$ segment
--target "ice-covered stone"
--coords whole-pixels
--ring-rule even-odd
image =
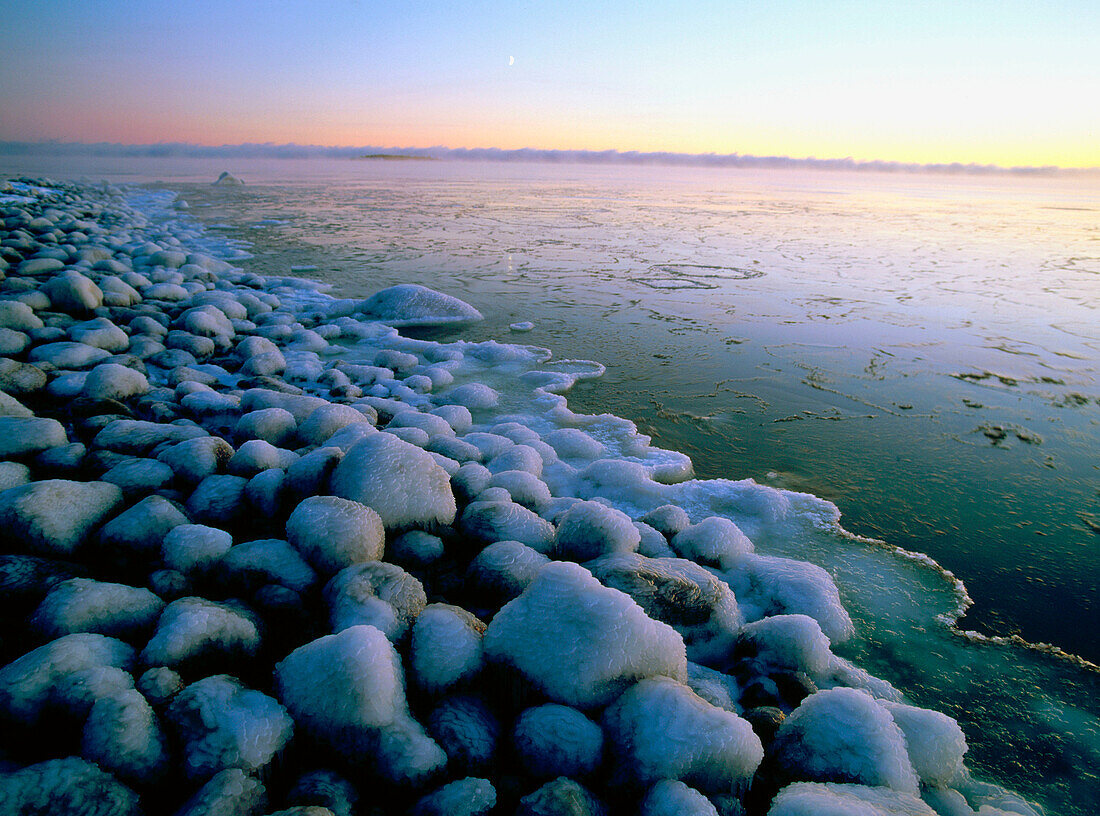
[[[134,458],[120,463],[112,467],[101,476],[101,480],[117,485],[128,498],[147,494],[167,486],[175,475],[170,467],[154,459],[142,458]]]
[[[28,360],[32,363],[45,363],[57,369],[85,369],[90,368],[110,357],[110,352],[82,343],[67,341],[56,341],[33,347],[28,354]]]
[[[142,812],[138,795],[92,762],[72,756],[61,759],[52,759],[22,768],[0,776],[0,807],[5,814],[70,814],[74,816],[139,816]]]
[[[936,812],[912,793],[901,792],[884,787],[847,784],[799,782],[783,788],[773,801],[767,816],[829,816],[833,814],[859,816],[936,816]],[[983,806],[979,812],[984,816],[1001,816],[1001,812],[993,813]],[[970,814],[976,812],[967,807]]]
[[[45,705],[56,701],[59,686],[68,678],[76,677],[87,678],[97,671],[114,670],[129,678],[124,672],[133,664],[134,650],[122,641],[98,634],[78,633],[63,636],[35,649],[0,668],[0,714],[28,725],[36,723]]]
[[[577,781],[566,777],[560,777],[546,783],[538,789],[522,798],[515,812],[515,816],[559,816],[564,813],[573,816],[606,816],[608,811],[602,802]]]
[[[152,708],[144,696],[136,689],[129,689],[97,699],[92,706],[83,729],[81,754],[84,758],[125,779],[143,783],[151,783],[163,773],[168,759],[168,752],[164,737]]]
[[[264,539],[243,542],[231,548],[222,558],[219,565],[219,572],[229,579],[245,586],[274,583],[300,593],[309,588],[316,580],[316,574],[288,542],[278,539]]]
[[[227,466],[229,473],[247,478],[251,477],[264,470],[273,468],[286,469],[300,457],[292,451],[277,447],[268,442],[261,439],[252,439],[241,444],[229,461]]]
[[[864,691],[848,688],[834,688],[816,692],[805,699],[783,723],[777,732],[773,748],[780,777],[790,781],[845,782],[887,787],[906,793],[917,794],[917,778],[910,760],[904,734],[886,709]]]
[[[386,528],[444,525],[454,522],[456,505],[447,474],[428,453],[389,434],[378,433],[367,437],[353,446],[333,471],[331,482],[332,492],[337,496],[359,502],[375,510],[381,518]]]
[[[835,583],[829,573],[819,566],[806,562],[752,553],[742,558],[733,569],[727,571],[724,577],[734,591],[747,616],[753,618],[784,614],[805,614],[817,620],[822,630],[832,643],[843,642],[855,632],[850,616],[841,603]]]
[[[688,656],[692,661],[707,664],[722,660],[732,649],[743,620],[735,597],[726,584],[703,567],[685,559],[673,558],[650,559],[634,553],[620,552],[596,560],[587,565],[595,577],[604,584],[628,594],[650,617],[668,624],[678,631],[684,639]]]
[[[135,369],[114,363],[103,363],[93,368],[84,381],[83,395],[91,399],[122,401],[145,394],[151,389],[146,376]]]
[[[185,774],[192,779],[204,779],[224,769],[235,768],[250,772],[263,768],[288,741],[293,733],[293,722],[283,705],[263,693],[243,687],[237,679],[226,675],[213,675],[191,684],[177,694],[168,707],[165,715],[183,746]]]
[[[77,314],[88,312],[98,308],[103,304],[103,293],[93,281],[76,270],[70,269],[50,278],[41,288],[49,298],[54,309]]]
[[[346,568],[335,575],[326,586],[324,593],[329,606],[331,623],[335,632],[354,626],[368,624],[379,629],[395,642],[402,638],[427,604],[426,594],[420,581],[396,565],[378,561],[357,564]]]
[[[410,651],[410,668],[417,685],[428,693],[437,694],[473,677],[480,671],[483,661],[482,640],[486,626],[479,619],[464,609],[453,605],[434,603],[424,608],[417,618],[412,629]]]
[[[680,781],[667,779],[656,782],[640,805],[639,816],[719,816],[718,810],[703,794]]]
[[[496,804],[497,798],[495,789],[488,779],[473,777],[468,777],[447,784],[417,801],[412,811],[412,816],[482,816],[491,812]]]
[[[550,553],[555,534],[554,526],[530,510],[511,501],[479,501],[468,504],[460,518],[459,527],[464,533],[482,541],[491,542],[506,540],[518,541],[539,552]]]
[[[267,801],[265,786],[259,781],[238,768],[230,768],[219,772],[209,779],[174,816],[259,816]]]
[[[505,601],[515,598],[530,584],[541,569],[550,562],[549,557],[518,541],[505,540],[493,543],[486,547],[473,559],[467,571],[467,578],[474,587],[489,592],[498,599]]]
[[[372,509],[361,503],[336,496],[313,496],[299,503],[289,517],[286,527],[288,540],[314,568],[330,575],[356,563],[381,559],[384,551],[384,530],[381,517]]]
[[[128,640],[151,630],[164,606],[163,601],[147,589],[83,578],[74,578],[61,583],[45,597],[31,618],[31,625],[50,639],[78,632],[96,633]]]
[[[130,342],[128,335],[116,325],[106,318],[99,317],[79,323],[69,328],[68,335],[72,341],[79,342],[114,353],[124,352],[129,348]]]
[[[64,426],[55,419],[30,416],[0,416],[0,458],[6,459],[20,457],[37,453],[53,447],[66,444],[68,440]]]
[[[175,527],[187,523],[188,519],[176,505],[158,494],[146,497],[112,519],[104,525],[99,534],[100,542],[110,548],[119,549],[135,552],[156,552],[165,536]]]
[[[583,562],[614,553],[632,552],[636,550],[641,537],[628,515],[598,502],[585,501],[575,504],[566,511],[559,521],[553,547],[554,554],[561,559]]]
[[[248,480],[240,476],[215,474],[205,477],[197,486],[187,502],[187,510],[193,519],[219,526],[233,523],[245,512],[244,491]]]
[[[93,442],[94,446],[116,452],[137,455],[146,455],[159,445],[167,443],[177,443],[209,435],[206,431],[192,424],[168,424],[139,420],[119,419],[109,423],[97,434]]]
[[[297,426],[294,416],[283,408],[268,408],[251,411],[241,416],[236,425],[235,434],[238,439],[261,439],[273,445],[282,445],[289,442],[295,437]]]
[[[43,322],[26,303],[13,300],[0,300],[0,327],[21,332],[27,332],[44,327]]]
[[[704,565],[728,569],[741,560],[746,555],[753,552],[753,544],[734,522],[728,519],[716,516],[711,516],[698,523],[683,529],[672,537],[671,544],[674,550],[682,557]]]
[[[525,710],[516,720],[513,730],[513,742],[519,762],[526,772],[534,777],[551,778],[559,776],[580,777],[594,772],[603,760],[604,734],[599,726],[575,708],[552,703]]]
[[[360,311],[366,317],[384,322],[395,327],[448,325],[480,321],[484,318],[478,310],[455,297],[415,284],[401,284],[379,291],[363,302]]]
[[[921,782],[933,787],[947,787],[964,772],[963,759],[968,748],[964,733],[955,720],[940,712],[891,701],[879,700],[880,704],[890,713],[894,721],[905,736],[908,753],[914,769]]]
[[[71,555],[103,521],[110,517],[122,501],[122,491],[115,485],[104,482],[79,482],[56,479],[28,483],[0,492],[0,538],[21,549],[48,555]]]
[[[682,637],[667,625],[650,619],[628,595],[601,585],[588,571],[575,564],[556,562],[545,566],[521,595],[503,607],[491,621],[483,641],[487,659],[512,666],[554,701],[583,708],[597,707],[613,699],[635,680],[660,675],[686,681],[686,653]]]
[[[232,537],[228,532],[209,526],[185,523],[175,527],[164,536],[161,547],[163,561],[167,567],[185,574],[210,569],[232,546]]]
[[[828,672],[833,663],[829,640],[822,632],[816,620],[805,615],[776,615],[745,625],[741,633],[742,649],[748,644],[762,668],[801,671],[813,678],[820,678]]]
[[[256,623],[242,612],[230,606],[195,597],[185,597],[172,602],[164,610],[158,622],[156,631],[140,656],[144,663],[151,666],[158,665],[173,667],[207,654],[251,656],[259,648],[260,636]]]
[[[179,442],[163,449],[156,455],[159,461],[171,467],[177,479],[186,485],[196,485],[204,479],[225,469],[235,450],[222,438],[215,436],[208,436],[204,433],[194,438]]]
[[[638,682],[605,710],[603,720],[609,747],[615,759],[614,773],[619,780],[644,788],[662,779],[682,780],[704,792],[721,793],[739,792],[746,789],[763,758],[763,746],[748,722],[733,713],[711,705],[681,683],[666,677],[654,677]]]

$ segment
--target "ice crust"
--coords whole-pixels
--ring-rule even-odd
[[[143,213],[124,204],[120,190],[13,183],[18,204],[0,203],[7,241],[0,276],[0,525],[9,552],[0,571],[18,629],[3,642],[11,661],[0,668],[0,719],[24,736],[60,720],[71,733],[48,763],[5,746],[0,811],[134,812],[140,796],[155,812],[168,801],[158,783],[172,779],[172,811],[263,814],[296,804],[350,814],[356,793],[397,796],[413,813],[602,813],[635,805],[641,813],[750,813],[880,816],[1034,814],[1022,799],[969,777],[965,736],[951,717],[906,704],[894,688],[832,652],[856,631],[830,572],[788,556],[803,539],[837,532],[837,509],[825,501],[744,481],[694,480],[687,456],[654,448],[628,419],[573,414],[563,396],[577,381],[603,372],[595,362],[553,360],[546,349],[494,341],[426,340],[401,335],[397,328],[458,326],[483,317],[457,298],[407,283],[360,301],[331,299],[310,282],[250,274],[213,255],[240,259],[239,249],[198,229],[161,193],[130,191]],[[295,787],[280,778],[283,762],[312,769]]]

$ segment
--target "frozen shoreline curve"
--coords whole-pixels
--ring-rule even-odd
[[[356,800],[392,813],[554,813],[554,801],[573,800],[587,813],[912,814],[1037,814],[1021,797],[973,778],[964,766],[965,738],[951,717],[906,703],[895,688],[836,652],[866,620],[846,609],[829,570],[798,557],[844,535],[835,506],[818,498],[741,481],[695,480],[687,456],[654,448],[629,420],[570,412],[564,394],[581,378],[600,375],[598,363],[552,359],[549,350],[516,344],[416,339],[393,327],[461,326],[481,317],[469,303],[421,287],[395,288],[366,300],[332,299],[310,282],[248,274],[192,221],[153,216],[171,197],[135,210],[119,189],[22,180],[0,186],[4,233],[0,289],[1,577],[5,631],[0,661],[0,717],[5,721],[0,803],[28,813],[64,801],[64,812],[272,812],[299,804],[349,814]],[[965,604],[965,590],[940,569],[945,608]]]

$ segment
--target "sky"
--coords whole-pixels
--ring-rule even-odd
[[[1100,1],[1072,0],[908,2],[825,0],[543,2],[280,0],[0,0],[0,141],[234,144],[248,142],[414,147],[658,151],[1017,166],[1100,167]]]

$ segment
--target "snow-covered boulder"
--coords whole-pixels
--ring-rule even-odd
[[[577,709],[557,704],[547,704],[526,710],[516,719],[512,736],[518,760],[526,772],[534,777],[551,778],[559,776],[580,777],[591,773],[597,769],[603,759],[604,737],[602,729]]]
[[[328,603],[333,630],[337,632],[353,626],[368,624],[381,630],[395,643],[402,638],[427,604],[425,590],[420,581],[396,565],[384,562],[377,561],[362,563],[348,567],[336,574],[325,587],[324,594]]]
[[[358,502],[336,496],[313,496],[299,503],[287,520],[286,531],[288,540],[314,568],[325,574],[331,574],[357,563],[381,559],[384,551],[384,529],[381,517],[371,508]]]
[[[122,401],[145,394],[150,390],[150,385],[145,375],[135,369],[114,363],[103,363],[92,369],[85,380],[82,392],[84,396],[92,399]]]
[[[0,776],[0,811],[10,814],[70,814],[74,816],[139,816],[142,812],[138,795],[92,762],[74,756],[60,759],[52,759],[22,768]]]
[[[122,503],[122,491],[116,485],[103,482],[80,482],[58,479],[50,479],[25,484],[0,492],[0,537],[16,547],[45,555],[70,556]]]
[[[173,503],[158,495],[152,495],[141,500],[109,521],[100,530],[99,539],[102,544],[112,549],[133,552],[155,553],[166,535],[177,526],[187,523],[188,519]]]
[[[224,470],[234,453],[234,449],[222,438],[203,434],[195,438],[179,442],[163,449],[157,455],[158,460],[172,468],[177,480],[186,485],[196,485],[207,477]]]
[[[884,787],[847,784],[799,782],[783,788],[773,801],[768,816],[855,816],[936,816],[936,812],[914,794],[901,792]],[[987,816],[987,809],[983,807],[980,812]],[[968,807],[969,814],[975,812]],[[988,816],[995,816],[989,811]]]
[[[709,793],[737,793],[747,788],[763,758],[763,746],[749,723],[732,712],[711,705],[681,683],[666,677],[654,677],[640,681],[605,710],[603,720],[609,748],[614,758],[616,778],[626,783],[645,788],[662,779],[677,779]]]
[[[505,500],[475,501],[467,505],[459,521],[459,527],[464,533],[486,542],[509,540],[518,541],[541,553],[550,553],[556,532],[554,526],[530,510],[506,498]]]
[[[158,622],[156,631],[141,654],[142,661],[149,666],[162,665],[172,667],[205,655],[237,655],[252,656],[260,646],[260,634],[254,620],[236,608],[197,597],[185,597],[172,602],[164,610]]]
[[[120,687],[116,681],[122,679],[122,689],[133,682],[125,672],[132,666],[135,651],[123,642],[103,635],[81,633],[66,635],[37,648],[0,668],[0,714],[33,726],[47,703],[58,702],[59,690],[69,679],[87,680],[97,673],[107,672],[108,683],[102,686],[113,691]]]
[[[777,732],[773,749],[780,778],[792,781],[844,782],[887,787],[904,793],[917,794],[918,781],[909,756],[905,737],[888,710],[863,691],[850,688],[834,688],[810,694],[786,719]]]
[[[169,757],[164,737],[152,708],[142,693],[135,689],[128,689],[97,699],[92,706],[84,725],[82,737],[82,757],[127,780],[148,783],[155,781],[164,771]]]
[[[276,584],[300,593],[312,586],[316,579],[316,574],[288,542],[278,539],[260,539],[241,543],[230,548],[220,560],[218,570],[231,584],[246,588],[268,584]]]
[[[412,816],[482,816],[489,813],[496,804],[497,798],[495,789],[488,779],[473,777],[468,777],[447,784],[418,800],[412,811]]]
[[[557,816],[562,813],[571,816],[606,816],[608,811],[604,804],[587,789],[575,780],[565,777],[560,777],[546,783],[535,791],[521,798],[519,805],[515,812],[515,816]]]
[[[501,601],[509,601],[519,595],[531,582],[542,568],[551,562],[549,557],[518,541],[505,540],[493,543],[483,549],[471,562],[467,571],[467,579],[472,586]]]
[[[49,418],[9,416],[0,416],[0,458],[7,459],[38,453],[67,443],[68,439],[63,425],[56,420]]]
[[[377,433],[367,437],[350,448],[333,472],[331,482],[332,494],[367,505],[378,513],[387,529],[420,526],[448,525],[455,520],[456,505],[447,474],[426,451],[386,433]]]
[[[499,721],[483,697],[471,694],[447,696],[431,713],[426,723],[428,731],[447,755],[451,770],[464,773],[483,773],[494,769],[501,729]]]
[[[639,816],[719,816],[718,810],[703,794],[680,781],[667,779],[656,782],[640,805]]]
[[[83,578],[74,578],[61,583],[47,594],[32,616],[30,625],[50,639],[78,632],[96,633],[124,639],[129,639],[151,630],[160,614],[165,602],[147,589]]]
[[[379,291],[363,302],[359,310],[364,317],[380,321],[395,327],[452,325],[479,321],[484,318],[479,311],[472,306],[454,297],[417,284],[400,284]]]
[[[192,779],[204,779],[224,769],[236,768],[249,772],[263,768],[289,740],[293,731],[293,722],[283,706],[263,693],[243,687],[237,679],[226,675],[214,675],[202,679],[188,686],[175,696],[165,715],[183,746],[185,774]]]
[[[503,607],[492,620],[483,639],[487,659],[513,667],[554,701],[583,708],[597,707],[612,700],[637,679],[662,675],[686,681],[687,667],[685,646],[681,637],[673,628],[651,619],[628,595],[600,584],[586,569],[571,563],[557,562],[544,566],[524,592]]]
[[[186,574],[210,569],[232,546],[232,535],[220,529],[203,525],[189,524],[182,524],[175,527],[164,536],[161,546],[162,559],[168,568]]]
[[[748,618],[755,619],[771,615],[792,614],[804,614],[816,619],[822,630],[832,643],[842,643],[854,633],[854,627],[850,617],[840,601],[839,594],[831,575],[819,566],[801,561],[752,553],[739,560],[734,568],[727,570],[723,577],[730,584]]]
[[[457,606],[436,603],[426,606],[416,619],[412,629],[410,652],[410,669],[417,685],[429,693],[440,693],[476,675],[482,667],[483,657],[482,639],[486,625],[469,612]]]
[[[650,617],[672,626],[684,638],[689,659],[695,662],[707,664],[722,660],[731,651],[742,623],[741,613],[734,595],[726,584],[703,567],[685,559],[675,558],[648,558],[632,552],[619,552],[596,560],[586,565],[600,582],[630,595]]]
[[[208,780],[174,816],[182,816],[256,816],[263,811],[267,801],[266,788],[261,782],[238,768],[230,768],[219,772]]]

